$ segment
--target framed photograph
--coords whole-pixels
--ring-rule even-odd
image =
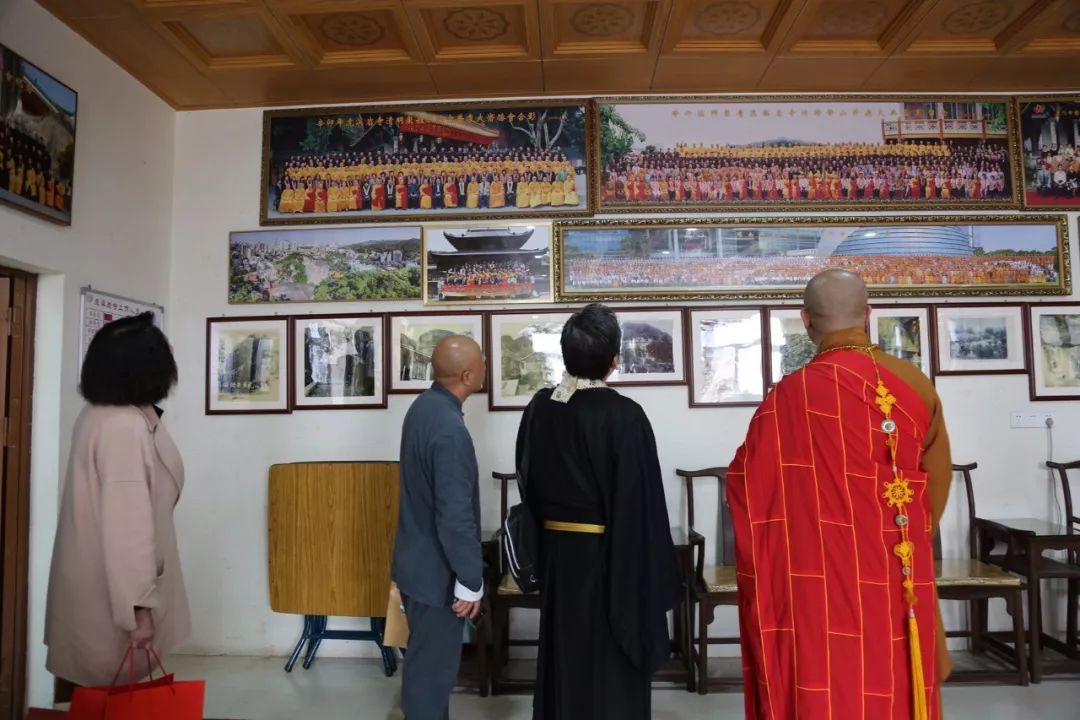
[[[561,302],[604,302],[637,300],[792,299],[800,297],[808,280],[823,269],[841,268],[860,273],[875,297],[900,296],[923,297],[939,296],[1060,295],[1072,291],[1066,216],[970,216],[900,217],[743,218],[721,222],[698,219],[569,221],[557,223],[554,244],[556,297]]]
[[[331,228],[230,232],[229,275],[229,304],[387,300],[417,299],[421,297],[421,227],[405,225],[389,227]]]
[[[370,409],[387,407],[385,340],[384,330],[385,316],[376,314],[310,316],[294,318],[294,410],[335,409]]]
[[[591,213],[588,188],[591,102],[542,100],[505,102],[479,102],[468,105],[436,104],[315,108],[265,111],[260,223],[264,225],[425,219],[429,220],[584,215]]]
[[[615,98],[598,101],[597,123],[599,143],[598,212],[663,211],[801,208],[896,209],[919,207],[947,208],[1012,207],[1018,204],[1010,139],[1010,115],[1007,99],[953,98],[839,97],[799,98],[741,97],[714,101],[697,98]]]
[[[686,372],[683,335],[684,325],[683,311],[679,309],[617,309],[616,313],[622,334],[619,367],[608,379],[610,385],[677,385],[686,383]]]
[[[207,356],[206,415],[289,413],[290,358],[291,331],[289,319],[280,317],[233,317],[207,319]]]
[[[572,312],[545,312],[537,313],[519,311],[489,314],[487,358],[489,369],[489,410],[514,410],[524,408],[539,389],[556,386],[562,379],[565,370],[561,349],[561,335],[564,324],[571,316]]]
[[[932,373],[932,352],[930,326],[929,306],[921,305],[880,305],[872,306],[870,320],[870,340],[886,353],[914,364],[929,378]]]
[[[1028,309],[1029,314],[1031,339],[1029,345],[1031,374],[1030,379],[1031,400],[1080,400],[1080,303],[1064,303],[1055,305],[1030,305]]]
[[[735,308],[729,309],[691,308],[688,313],[689,348],[691,353],[690,394],[690,407],[739,406],[755,406],[763,400],[765,391],[764,332],[763,311],[758,308]]]
[[[785,376],[800,369],[813,359],[818,350],[808,335],[801,317],[801,308],[797,307],[767,308],[768,338],[768,356],[770,385],[775,385]]]
[[[0,202],[61,225],[71,225],[73,198],[76,126],[78,94],[51,75],[6,47],[0,45]]]
[[[1047,96],[1016,99],[1017,123],[1019,127],[1022,156],[1022,194],[1024,206],[1028,208],[1054,208],[1080,210],[1080,97]]]
[[[1026,328],[1023,307],[1016,305],[942,305],[935,308],[935,323],[936,346],[934,375],[1021,374],[1026,373]]]
[[[521,224],[512,223],[424,225],[424,302],[429,305],[547,303],[553,302],[551,263],[552,228],[550,223]]]
[[[461,335],[474,339],[481,347],[485,347],[483,313],[432,313],[416,314],[391,314],[390,319],[390,378],[389,393],[419,393],[428,389],[434,380],[431,358],[435,347],[446,336]]]

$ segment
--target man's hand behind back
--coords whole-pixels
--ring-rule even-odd
[[[472,601],[456,600],[452,606],[452,610],[459,618],[471,620],[475,620],[479,614],[480,608],[480,601]]]

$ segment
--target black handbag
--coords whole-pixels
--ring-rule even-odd
[[[507,570],[523,594],[529,594],[538,591],[540,586],[538,562],[539,562],[539,530],[531,510],[522,502],[510,508],[499,532],[502,554]],[[521,466],[516,469],[520,496],[525,498],[529,458],[529,441],[532,423],[532,408],[527,408],[525,421],[527,424],[523,442]]]

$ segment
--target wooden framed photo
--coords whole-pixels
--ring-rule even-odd
[[[1019,97],[1015,104],[1022,156],[1021,172],[1023,205],[1028,208],[1080,210],[1080,112],[1080,96]]]
[[[416,225],[405,226],[307,229],[280,229],[229,233],[229,303],[236,304],[415,299],[421,296],[421,227]]]
[[[775,385],[785,376],[800,369],[813,359],[817,352],[817,348],[807,333],[801,315],[801,307],[773,307],[767,309],[768,341],[768,376],[771,385]]]
[[[545,312],[509,311],[489,313],[487,360],[489,368],[489,410],[517,410],[525,407],[539,389],[556,386],[561,381],[565,371],[561,349],[561,334],[564,325],[573,312]]]
[[[684,318],[682,309],[614,309],[621,329],[621,347],[618,369],[607,379],[610,385],[678,385],[686,383],[686,368],[684,350]]]
[[[755,406],[763,400],[765,391],[764,314],[761,308],[691,308],[688,312],[688,326],[690,358],[690,407],[741,406]]]
[[[861,274],[873,296],[936,296],[1061,295],[1072,291],[1066,216],[976,216],[895,217],[745,218],[721,222],[698,219],[569,221],[557,223],[554,249],[556,297],[563,302],[736,299],[798,299],[810,278],[824,269],[842,268]]]
[[[72,218],[76,129],[78,93],[54,77],[8,48],[0,45],[0,202],[61,225],[70,225]]]
[[[599,143],[598,212],[682,211],[718,211],[803,208],[889,209],[928,208],[1015,207],[1020,202],[1014,177],[1010,111],[1006,98],[824,96],[820,97],[741,97],[710,99],[695,97],[610,98],[598,101],[597,123]]]
[[[550,223],[477,223],[471,224],[429,224],[424,226],[423,261],[424,302],[428,305],[523,304],[541,304],[553,302],[551,259],[552,227]]]
[[[535,101],[479,102],[468,105],[434,104],[313,108],[265,111],[264,115],[261,225],[412,220],[434,220],[585,215],[591,213],[589,177],[591,138],[590,101],[539,100]]]
[[[1030,334],[1029,351],[1031,400],[1080,400],[1080,303],[1063,303],[1051,305],[1032,304],[1028,306]]]
[[[926,305],[876,305],[871,307],[869,334],[871,342],[878,345],[882,351],[897,358],[909,361],[930,378],[932,371],[932,356],[930,307]]]
[[[234,317],[230,318],[211,318],[207,320],[207,350],[206,415],[248,414],[277,414],[290,412],[289,400],[291,375],[290,353],[291,329],[288,317]]]
[[[329,315],[294,317],[294,396],[292,406],[294,410],[340,409],[375,409],[387,407],[385,340],[385,316],[377,314]]]
[[[485,347],[484,332],[484,317],[482,313],[459,313],[395,313],[390,316],[390,393],[420,393],[429,388],[435,379],[432,367],[432,356],[435,346],[447,336],[460,335],[474,339],[481,347]]]
[[[934,375],[1022,374],[1027,372],[1026,357],[1026,321],[1023,307],[1018,305],[988,305],[966,304],[962,305],[940,305],[935,308],[934,330],[936,338],[936,347]]]

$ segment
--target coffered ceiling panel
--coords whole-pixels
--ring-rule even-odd
[[[1076,0],[1057,0],[1040,13],[1032,13],[1022,18],[1022,22],[1017,23],[1015,36],[1009,39],[1010,45],[1025,54],[1043,54],[1063,52],[1070,53],[1080,52],[1080,3]]]
[[[789,51],[841,54],[867,53],[884,54],[901,38],[903,31],[921,8],[928,4],[923,0],[810,0],[790,32],[788,46]]]
[[[347,3],[319,7],[311,3],[304,3],[291,7],[283,7],[278,12],[293,36],[319,66],[350,64],[405,62],[421,62],[420,52],[412,38],[407,18],[403,10],[395,2],[362,10],[350,9]]]
[[[216,2],[209,8],[172,4],[159,8],[156,3],[145,11],[146,18],[164,38],[189,59],[199,70],[212,70],[258,68],[283,68],[296,66],[300,54],[277,20],[266,8],[235,3],[226,5]]]
[[[672,12],[665,39],[665,49],[677,53],[694,53],[765,52],[772,47],[782,30],[797,13],[805,0],[680,0]]]
[[[541,18],[543,25],[543,38],[544,56],[635,54],[656,52],[669,4],[658,0],[644,0],[617,2],[581,2],[570,0],[552,0],[540,3]]]
[[[172,105],[180,109],[403,100],[446,97],[567,94],[789,91],[904,92],[1080,90],[1080,0],[560,0],[37,0]],[[49,57],[29,57],[47,68]]]
[[[910,54],[923,52],[948,54],[967,53],[993,54],[998,51],[1007,39],[1010,26],[1031,4],[1030,0],[938,0],[926,14],[905,48]]]
[[[503,59],[521,59],[539,55],[536,9],[534,1],[491,1],[475,4],[459,0],[413,0],[406,3],[414,30],[422,39],[428,60],[437,62]]]

